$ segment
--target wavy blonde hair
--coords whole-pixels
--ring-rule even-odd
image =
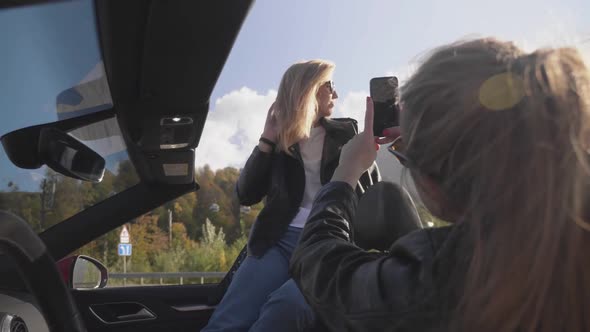
[[[275,106],[274,113],[278,128],[278,140],[277,145],[280,150],[290,154],[289,147],[301,140],[309,137],[312,125],[318,114],[318,106],[316,95],[320,86],[328,80],[334,71],[335,65],[330,61],[316,59],[308,61],[300,62],[291,65],[283,75],[279,88]]]

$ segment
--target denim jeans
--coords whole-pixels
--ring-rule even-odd
[[[265,253],[262,257],[248,256],[242,263],[236,273],[226,293],[213,314],[208,324],[202,331],[206,332],[225,331],[302,331],[314,324],[315,316],[296,285],[289,275],[288,269],[290,258],[299,238],[302,229],[290,226],[279,242]]]

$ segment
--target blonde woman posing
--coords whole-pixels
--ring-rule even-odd
[[[242,205],[254,205],[266,197],[265,204],[252,229],[248,244],[248,256],[239,267],[224,297],[217,308],[204,331],[299,331],[314,324],[314,315],[288,273],[289,261],[302,229],[306,222],[315,196],[324,183],[329,182],[338,164],[342,146],[357,133],[356,121],[351,119],[331,119],[335,101],[338,97],[332,78],[334,64],[320,59],[293,64],[284,74],[279,87],[277,98],[269,110],[260,140],[242,170],[237,185],[237,194]],[[378,170],[373,163],[354,186],[359,194],[380,178]]]

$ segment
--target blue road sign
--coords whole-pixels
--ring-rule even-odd
[[[132,245],[128,243],[120,243],[118,246],[118,255],[121,256],[131,256],[132,252]]]

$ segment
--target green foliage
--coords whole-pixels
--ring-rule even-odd
[[[196,271],[225,271],[228,269],[228,265],[226,251],[225,235],[222,229],[217,230],[215,226],[207,219],[202,228],[202,233],[203,235],[199,244],[194,251],[189,264],[194,267],[201,268]]]
[[[235,184],[240,172],[232,167],[214,172],[207,166],[197,171],[200,191],[189,193],[165,204],[146,215],[139,217],[128,225],[133,246],[133,255],[127,259],[127,272],[223,271],[227,271],[246,243],[248,232],[263,204],[258,204],[249,211],[240,213],[240,206],[235,193]],[[123,272],[123,259],[116,254],[120,227],[80,249],[78,253],[85,254],[102,260],[109,268],[110,272]],[[111,178],[110,190],[99,193],[95,189],[89,200],[106,198],[104,195],[123,187],[119,182],[119,177],[128,178],[126,174]],[[219,211],[215,212],[210,209],[212,204],[219,204]],[[172,226],[169,230],[169,210],[171,214]],[[92,193],[92,184],[83,184],[89,188]],[[169,242],[171,232],[172,242]]]
[[[220,271],[227,270],[245,244],[249,230],[262,206],[258,205],[248,212],[240,213],[240,206],[234,189],[239,175],[239,170],[231,167],[215,171],[206,166],[197,171],[197,181],[201,187],[199,191],[190,193],[166,203],[147,214],[130,221],[127,225],[130,233],[133,250],[132,256],[127,258],[127,272]],[[66,177],[47,168],[37,192],[23,192],[15,182],[9,182],[7,187],[0,191],[0,209],[10,211],[28,221],[35,231],[40,232],[136,184],[139,180],[131,162],[127,160],[119,163],[116,172],[107,171],[101,183],[90,183]],[[118,256],[117,250],[121,228],[117,228],[76,250],[75,254],[83,254],[99,259],[112,273],[123,272],[123,258]],[[219,205],[218,211],[209,209],[214,204]]]
[[[197,170],[197,180],[201,189],[166,203],[147,214],[130,221],[127,225],[133,247],[132,256],[127,258],[127,272],[227,271],[245,245],[251,228],[262,207],[262,202],[242,211],[234,189],[239,175],[239,170],[230,167],[215,171],[206,166]],[[0,191],[0,209],[11,211],[27,220],[39,232],[135,184],[138,180],[132,165],[129,161],[120,162],[116,175],[108,171],[100,184],[84,182],[62,176],[48,169],[37,193],[21,192],[17,185],[10,183],[6,191]],[[87,244],[75,252],[100,259],[111,272],[123,272],[123,258],[118,256],[117,249],[121,228],[117,228]],[[419,206],[418,211],[422,221],[436,227],[447,224],[432,215],[423,206]],[[210,209],[215,203],[220,209]]]
[[[19,216],[30,223],[33,229],[38,232],[42,230],[40,222],[40,209],[41,211],[40,197],[39,193],[28,193],[15,191],[13,192],[0,192],[0,210],[8,211]]]
[[[127,258],[127,272],[227,271],[247,242],[248,234],[263,205],[259,203],[247,209],[241,209],[234,189],[240,172],[234,168],[227,168],[215,171],[206,166],[197,170],[197,180],[201,189],[166,203],[149,213],[132,220],[127,224],[133,247],[132,256]],[[10,183],[6,191],[0,191],[0,209],[11,211],[29,221],[33,228],[39,232],[135,184],[138,180],[132,165],[128,160],[120,163],[116,175],[108,171],[100,184],[84,182],[62,176],[48,169],[37,193],[21,192],[17,185]],[[75,252],[99,259],[107,266],[110,272],[123,272],[123,258],[118,256],[117,249],[121,228],[117,228],[87,244]],[[422,221],[436,227],[447,224],[432,216],[423,206],[419,206],[418,211]],[[215,203],[219,209],[210,209]]]
[[[230,245],[225,243],[225,235],[222,229],[217,229],[208,219],[202,229],[203,236],[197,243],[186,236],[186,230],[182,224],[174,225],[172,247],[157,254],[155,259],[154,270],[166,272],[189,271],[227,271],[245,244],[247,237],[244,235]]]
[[[242,249],[246,246],[248,239],[249,238],[245,235],[241,236],[243,237],[238,238],[235,242],[230,245],[227,251],[228,263],[229,261],[231,265],[232,264],[240,253]]]
[[[186,263],[190,251],[194,249],[196,243],[188,238],[184,224],[180,223],[173,223],[172,228],[172,242],[169,244],[167,249],[161,251],[156,254],[153,269],[159,272],[168,272],[191,271]]]

